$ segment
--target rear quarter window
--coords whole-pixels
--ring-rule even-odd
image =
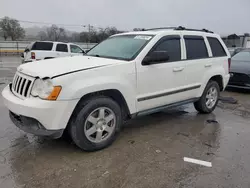
[[[212,51],[213,57],[220,57],[227,56],[227,55],[222,45],[218,39],[213,37],[207,37],[209,43]]]
[[[52,50],[53,44],[54,43],[48,42],[35,42],[33,45],[31,50],[39,50],[48,51]]]

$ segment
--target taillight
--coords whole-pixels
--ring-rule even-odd
[[[35,59],[35,53],[33,52],[31,52],[31,59]]]
[[[230,72],[231,62],[231,58],[228,58],[228,72]]]

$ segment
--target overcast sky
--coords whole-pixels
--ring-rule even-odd
[[[180,25],[195,28],[205,28],[224,34],[236,33],[241,34],[246,32],[250,32],[250,0],[153,0],[70,0],[0,0],[0,17],[7,16],[22,20],[70,24],[90,24],[99,27],[114,26],[121,30],[130,30],[136,27],[145,27],[143,28],[170,26],[178,26]],[[67,29],[74,30],[74,29],[78,30],[81,28],[67,27]],[[27,23],[23,26],[28,27],[33,25]]]

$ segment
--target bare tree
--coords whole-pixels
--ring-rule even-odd
[[[9,37],[13,40],[18,40],[16,39],[24,38],[25,34],[25,31],[21,26],[18,20],[12,19],[8,17],[4,17],[0,23],[0,27],[3,33],[3,37],[5,38],[6,41],[7,37]]]
[[[98,31],[93,28],[89,31],[91,32],[81,32],[80,35],[80,40],[81,42],[85,42],[98,43],[104,40],[110,36],[116,34],[123,32],[118,30],[114,27],[108,27],[104,29],[102,28],[101,27]]]
[[[47,35],[45,31],[40,31],[37,36],[37,39],[38,37],[41,41],[48,40],[48,39]]]
[[[6,41],[8,37],[6,32],[4,32],[0,27],[0,37],[1,35],[4,39]]]
[[[143,28],[134,28],[133,31],[142,31],[146,29]]]
[[[58,26],[54,25],[50,26],[52,27],[47,28],[47,29],[46,33],[49,40],[57,41],[61,39],[66,37],[66,33],[64,28],[59,28]]]
[[[75,32],[73,33],[72,33],[71,37],[71,41],[74,42],[79,42],[80,40],[80,33],[76,32]]]
[[[120,31],[118,31],[116,27],[108,27],[105,29],[108,36],[109,36],[120,33]]]
[[[0,21],[1,36],[3,36],[6,41],[8,37],[8,33],[9,27],[8,28],[9,18],[8,17],[4,17],[6,18],[2,19],[2,21]]]

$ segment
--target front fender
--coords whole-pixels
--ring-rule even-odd
[[[125,77],[121,76],[122,77],[106,76],[108,75],[104,76],[93,77],[82,79],[76,78],[72,83],[72,79],[67,81],[64,77],[64,81],[60,80],[63,89],[59,96],[58,100],[73,100],[77,99],[79,100],[84,96],[90,93],[101,91],[105,90],[114,89],[118,90],[123,96],[128,106],[130,113],[135,113],[136,111],[136,84],[135,75],[132,74]]]

